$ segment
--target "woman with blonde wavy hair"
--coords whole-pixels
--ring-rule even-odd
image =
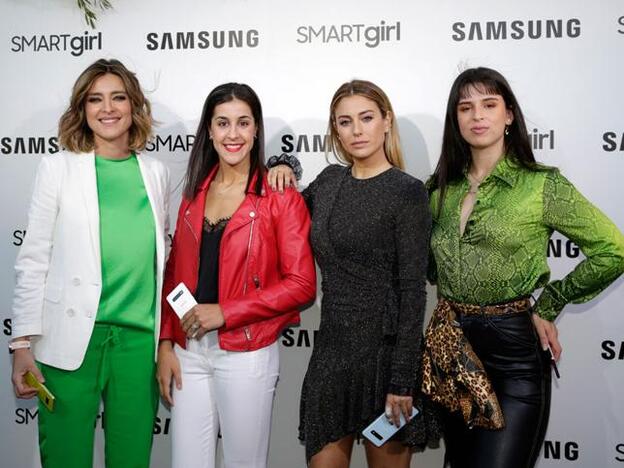
[[[354,441],[371,422],[384,412],[390,421],[398,425],[401,414],[409,421],[414,406],[420,411],[395,437],[378,448],[366,440],[365,447],[369,467],[389,466],[408,468],[411,456],[410,447],[425,445],[438,432],[421,400],[419,377],[422,329],[425,305],[425,279],[431,218],[426,191],[421,181],[405,173],[396,118],[387,95],[376,84],[361,80],[354,80],[341,85],[331,101],[329,121],[330,149],[342,164],[327,166],[302,193],[312,214],[312,246],[323,277],[320,327],[302,389],[300,423],[300,438],[305,441],[307,459],[311,467],[348,467]],[[272,185],[283,184],[283,174],[290,171],[283,165],[272,168]]]
[[[168,171],[159,161],[136,153],[144,148],[152,129],[151,109],[134,74],[119,61],[100,59],[85,69],[74,84],[69,106],[59,121],[59,140],[65,150],[57,155],[41,158],[29,212],[27,234],[16,262],[17,281],[13,305],[13,339],[9,345],[14,354],[12,380],[17,398],[32,398],[37,391],[25,382],[29,371],[52,392],[55,397],[53,412],[39,404],[39,443],[42,467],[47,468],[92,466],[94,431],[101,400],[105,411],[104,427],[106,467],[148,467],[158,398],[155,374],[155,345],[159,336],[160,304],[167,227]]]

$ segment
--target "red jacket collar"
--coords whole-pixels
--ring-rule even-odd
[[[203,221],[203,216],[206,197],[209,185],[216,175],[219,166],[217,164],[210,172],[200,186],[199,190],[191,200],[183,199],[183,211],[184,215],[189,222],[197,239],[201,236]],[[247,191],[247,195],[241,206],[250,201],[255,206],[256,195],[254,190],[254,186],[258,176],[258,171],[252,177],[251,182]],[[250,222],[251,218],[245,217],[239,219],[235,216],[233,221],[229,223],[229,227],[226,231],[230,230]],[[260,197],[265,197],[270,189],[267,182],[266,178],[264,178]],[[240,208],[235,211],[239,212]]]

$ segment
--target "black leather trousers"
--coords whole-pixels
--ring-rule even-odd
[[[551,390],[551,371],[548,351],[542,351],[530,315],[530,310],[497,316],[483,315],[462,315],[458,317],[465,335],[481,360],[490,379],[502,409],[506,425],[503,430],[490,430],[479,428],[468,429],[459,415],[446,413],[445,422],[445,441],[446,449],[445,466],[453,468],[533,468],[541,450],[549,418]]]

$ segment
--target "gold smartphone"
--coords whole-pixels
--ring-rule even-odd
[[[37,389],[37,394],[39,398],[45,407],[51,412],[53,412],[54,408],[55,397],[54,396],[45,385],[38,381],[34,374],[29,370],[24,377],[27,384],[31,387]]]

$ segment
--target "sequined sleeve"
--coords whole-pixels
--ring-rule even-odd
[[[426,302],[426,292],[425,288],[431,225],[431,217],[427,194],[423,184],[415,178],[405,196],[406,204],[397,216],[394,236],[397,253],[398,269],[399,311],[397,341],[393,356],[390,383],[392,388],[410,387],[413,383],[416,370],[420,368],[422,331]]]

